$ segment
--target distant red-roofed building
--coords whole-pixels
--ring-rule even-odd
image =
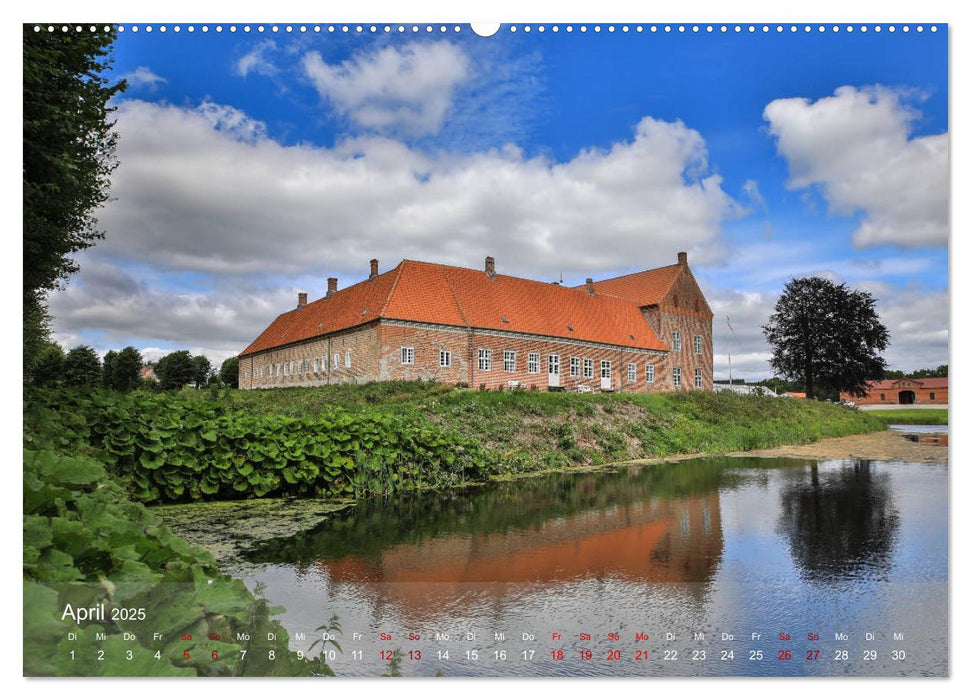
[[[491,389],[518,387],[555,390],[658,391],[681,389],[712,389],[712,312],[687,263],[687,254],[679,253],[678,264],[573,287],[498,274],[491,256],[480,270],[407,260],[379,275],[377,260],[372,260],[369,278],[340,291],[335,278],[329,278],[327,295],[308,304],[307,293],[299,293],[297,307],[280,315],[240,355],[240,388],[246,389],[405,379],[425,379]]]
[[[919,379],[892,379],[870,382],[866,393],[860,397],[844,392],[840,394],[841,400],[854,402],[861,405],[898,404],[948,404],[948,377],[934,377]]]
[[[148,365],[144,365],[140,370],[140,379],[145,380],[158,381],[157,377],[152,366]]]

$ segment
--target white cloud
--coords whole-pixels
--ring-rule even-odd
[[[718,241],[722,221],[739,210],[709,169],[702,135],[680,123],[643,118],[631,139],[602,150],[589,149],[562,163],[525,155],[514,146],[467,155],[443,153],[431,156],[387,138],[355,138],[328,148],[305,145],[284,146],[267,137],[264,126],[234,108],[208,103],[192,108],[123,100],[116,111],[120,165],[112,177],[112,199],[98,215],[107,236],[97,251],[166,268],[219,273],[325,277],[337,271],[363,272],[371,256],[391,265],[406,257],[478,267],[486,254],[495,256],[501,272],[537,277],[597,275],[600,271],[633,270],[669,263],[677,250],[688,250],[699,265],[724,252]]]
[[[767,207],[765,200],[760,191],[757,181],[750,179],[744,182],[742,188],[743,193],[752,204],[754,206],[761,210],[765,211]]]
[[[138,66],[135,70],[125,74],[122,76],[128,83],[130,87],[139,88],[144,87],[153,90],[161,84],[167,83],[166,79],[156,74],[149,68],[145,66]]]
[[[276,44],[273,40],[267,39],[256,44],[253,49],[242,56],[236,61],[235,68],[236,73],[242,77],[246,77],[251,73],[267,76],[271,76],[277,73],[277,68],[266,55],[276,49]]]
[[[768,105],[763,115],[770,125],[769,130],[777,139],[778,152],[788,160],[790,175],[789,186],[795,190],[819,185],[832,211],[843,216],[862,212],[864,217],[854,236],[854,244],[859,247],[887,244],[909,247],[946,245],[948,237],[949,167],[949,141],[947,133],[911,138],[912,127],[919,114],[905,104],[911,93],[880,86],[859,88],[845,86],[836,90],[834,96],[811,102],[804,98],[777,99]]]
[[[97,341],[92,344],[102,353],[134,343],[150,343],[139,348],[147,359],[153,359],[174,349],[189,349],[194,353],[204,354],[216,363],[239,352],[250,342],[280,313],[295,306],[297,292],[295,288],[260,289],[241,284],[232,290],[199,292],[163,290],[139,281],[110,261],[99,259],[91,252],[83,256],[80,274],[66,288],[51,295],[50,309],[55,321],[55,340],[67,348],[81,343],[84,331],[97,330]]]
[[[935,367],[948,362],[949,336],[949,304],[947,292],[894,285],[884,281],[861,281],[849,283],[850,288],[868,290],[877,298],[876,308],[882,323],[888,328],[891,342],[884,354],[889,368],[907,371],[928,367]],[[770,364],[771,351],[765,340],[761,327],[768,321],[779,295],[767,292],[745,293],[731,289],[717,289],[706,294],[715,316],[713,328],[714,354],[714,376],[719,379],[728,379],[730,353],[733,378],[755,381],[773,376]],[[727,327],[729,318],[734,332]]]
[[[386,47],[369,54],[359,54],[337,65],[327,64],[318,52],[310,52],[304,57],[303,66],[306,75],[312,82],[320,95],[330,101],[336,110],[359,127],[381,133],[401,133],[408,136],[420,136],[438,133],[448,112],[457,86],[469,77],[469,59],[459,48],[447,41],[429,43],[411,43],[400,48]]]

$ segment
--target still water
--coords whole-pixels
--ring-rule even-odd
[[[308,532],[267,543],[246,556],[255,566],[244,580],[285,611],[278,617],[291,634],[291,648],[309,650],[318,627],[336,613],[341,629],[330,663],[338,675],[380,675],[388,672],[390,652],[404,675],[946,675],[948,670],[947,585],[947,469],[943,466],[884,462],[735,458],[709,458],[607,472],[560,474],[449,493],[361,503]]]

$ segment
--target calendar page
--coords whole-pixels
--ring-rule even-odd
[[[24,199],[23,675],[31,677],[947,677],[949,673],[949,220],[948,27],[947,23],[211,23],[30,23],[23,25]]]

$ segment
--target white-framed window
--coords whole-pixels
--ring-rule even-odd
[[[516,372],[516,352],[514,351],[505,350],[503,353],[503,368],[505,372]]]
[[[695,388],[703,388],[702,369],[695,369],[694,374],[694,384]]]
[[[693,338],[694,352],[697,355],[701,355],[703,351],[702,336],[696,333]]]
[[[406,365],[414,365],[414,347],[401,347],[400,352],[400,358],[401,364]]]
[[[528,353],[528,373],[535,374],[539,373],[539,367],[540,357],[539,353]]]
[[[672,371],[673,385],[676,388],[680,388],[682,385],[682,371],[680,367],[674,367]]]
[[[583,358],[583,374],[584,378],[588,379],[592,379],[594,375],[594,363],[593,359],[589,358]]]
[[[478,351],[478,369],[481,371],[491,371],[491,349],[484,349],[480,348]]]
[[[245,381],[248,377],[248,372],[249,371],[245,370],[243,372],[243,378]]]
[[[676,330],[672,332],[672,351],[681,351],[681,336],[680,331]]]
[[[334,353],[333,358],[333,362],[332,367],[335,372],[339,367],[340,365],[340,354],[338,353]]]
[[[345,367],[350,369],[352,365],[351,360],[351,351],[352,350],[349,349],[345,350]]]
[[[326,372],[328,367],[328,358],[327,356],[323,356],[322,358],[321,356],[321,372]]]
[[[283,368],[283,376],[285,377],[289,375],[289,363],[284,363]]]
[[[655,368],[653,364],[646,364],[646,381],[652,384],[655,380]]]
[[[320,369],[320,358],[315,356],[314,360],[314,364],[313,371],[315,374],[319,373]]]
[[[295,363],[291,361],[289,364],[290,366],[290,372],[291,376],[295,375]]]
[[[440,353],[439,363],[441,367],[447,368],[452,366],[452,355],[450,351],[445,350],[441,350]]]
[[[570,378],[577,378],[580,376],[581,366],[581,362],[580,358],[576,357],[570,357]]]
[[[560,356],[557,354],[549,354],[548,357],[548,374],[555,375],[560,375]]]
[[[276,370],[275,374],[278,379],[281,375],[281,364],[277,362],[276,366]]]
[[[636,382],[637,376],[637,367],[635,363],[628,363],[628,381],[632,382]]]
[[[600,375],[601,379],[611,379],[611,360],[601,360],[600,365]]]

